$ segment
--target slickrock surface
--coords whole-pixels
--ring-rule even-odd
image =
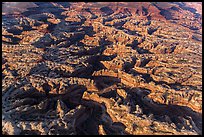
[[[2,123],[2,133],[6,135],[77,135],[107,134],[114,135],[140,135],[187,135],[202,134],[202,36],[202,16],[201,3],[165,2],[134,2],[130,3],[122,2],[85,2],[74,3],[64,2],[44,2],[22,3],[17,2],[12,4],[3,3],[2,24]]]

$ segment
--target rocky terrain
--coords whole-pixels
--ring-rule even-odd
[[[202,134],[202,17],[201,3],[191,2],[120,2],[80,2],[76,3],[62,2],[44,2],[10,3],[3,3],[2,24],[2,134],[7,135],[110,135],[189,135]]]

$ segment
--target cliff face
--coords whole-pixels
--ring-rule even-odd
[[[19,3],[3,3],[2,28],[2,133],[12,135],[36,134],[45,135],[77,135],[108,134],[130,135],[146,134],[173,135],[202,134],[202,36],[201,3],[167,2],[118,2],[93,2],[89,3],[47,2]],[[7,11],[10,6],[11,11]]]

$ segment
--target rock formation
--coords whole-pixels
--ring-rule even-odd
[[[19,3],[11,5],[5,1],[2,17],[2,134],[7,135],[140,135],[189,135],[202,134],[202,27],[201,3],[179,2],[112,2],[108,3],[104,2],[81,2],[77,3],[71,2],[31,2],[21,6],[17,8]],[[10,5],[12,10],[5,12]],[[23,8],[22,12],[19,8]]]

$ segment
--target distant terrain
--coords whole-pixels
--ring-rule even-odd
[[[2,2],[2,134],[7,135],[202,135],[202,2],[197,2]]]

